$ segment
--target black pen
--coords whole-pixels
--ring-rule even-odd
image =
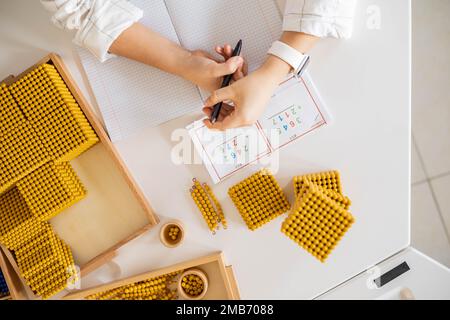
[[[220,113],[223,102],[220,102],[215,105],[214,105],[212,114],[210,119],[213,124],[216,122],[218,117]],[[239,40],[236,46],[233,51],[232,56],[232,57],[239,56],[241,51],[242,45],[242,40]],[[222,83],[221,88],[227,87],[230,83],[232,79],[233,75],[234,74],[230,74],[225,76]]]

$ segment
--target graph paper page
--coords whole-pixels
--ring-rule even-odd
[[[249,63],[249,70],[253,71],[262,64],[272,43],[280,37],[282,30],[282,21],[280,12],[274,0],[165,0],[166,4],[175,29],[182,45],[190,49],[201,49],[213,53],[214,46],[228,43],[234,46],[239,39],[243,40],[242,54]]]
[[[203,105],[197,87],[182,79],[151,67],[125,58],[117,57],[101,63],[91,54],[86,50],[79,48],[79,55],[94,93],[109,134],[112,141],[118,141],[133,135],[148,127],[153,127],[193,111],[199,111]],[[145,12],[140,22],[155,31],[178,43],[178,38],[163,0],[135,0],[130,1]]]

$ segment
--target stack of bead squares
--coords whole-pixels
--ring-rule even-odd
[[[14,187],[0,195],[0,242],[9,249],[13,250],[19,247],[24,243],[34,238],[43,228],[42,223],[34,217],[26,203],[24,198],[19,191],[17,187]]]
[[[44,147],[50,155],[52,160],[60,162],[69,161],[75,158],[98,142],[98,138],[79,106],[56,69],[53,65],[47,64],[43,64],[28,74],[12,85],[10,89],[19,106],[23,108],[24,113],[27,119],[33,124]]]
[[[43,224],[43,228],[37,236],[14,251],[15,256],[22,276],[33,291],[45,299],[64,289],[70,281],[76,281],[76,273],[73,258],[69,247],[61,240],[56,236],[49,224]]]
[[[342,190],[339,173],[334,171],[316,174],[294,177],[294,185],[296,197],[296,201],[289,215],[285,220],[282,225],[281,231],[290,238],[322,262],[324,262],[340,240],[353,223],[355,218],[347,211],[351,203],[349,199],[342,195]]]
[[[24,198],[16,186],[0,195],[0,242],[14,252],[22,277],[24,277],[34,292],[44,298],[46,298],[64,289],[69,279],[75,279],[74,269],[74,262],[69,248],[59,239],[53,231],[49,223],[41,221],[34,216],[26,203]]]
[[[280,215],[289,210],[290,205],[284,193],[272,174],[268,169],[262,169],[229,189],[228,193],[243,219],[250,230],[255,230]]]

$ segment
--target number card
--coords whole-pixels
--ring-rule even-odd
[[[226,132],[213,131],[206,128],[201,121],[197,121],[187,127],[196,149],[199,153],[214,183],[217,183],[229,177],[234,173],[250,164],[254,163],[278,149],[329,123],[330,117],[309,76],[305,74],[302,78],[292,77],[281,84],[271,99],[263,116],[257,123],[250,127],[227,130]]]
[[[330,122],[330,118],[328,113],[314,86],[308,75],[301,78],[294,77],[281,84],[269,103],[265,113],[258,122],[265,132],[271,149],[276,150],[314,130]]]
[[[190,127],[188,127],[190,135],[197,150],[200,154],[203,161],[214,183],[218,183],[244,167],[259,160],[261,158],[271,153],[271,150],[260,128],[256,125],[246,128],[241,128],[229,130],[225,132],[215,131],[210,130],[200,121],[195,123]]]

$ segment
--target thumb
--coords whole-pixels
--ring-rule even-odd
[[[232,74],[241,67],[242,67],[244,62],[243,58],[239,56],[235,56],[222,63],[218,63],[213,69],[212,72],[212,76],[215,77],[221,77],[227,75]]]
[[[211,107],[220,102],[222,102],[226,100],[233,100],[234,96],[234,92],[232,86],[228,86],[217,90],[211,93],[210,97],[206,100],[205,105],[207,107]]]

